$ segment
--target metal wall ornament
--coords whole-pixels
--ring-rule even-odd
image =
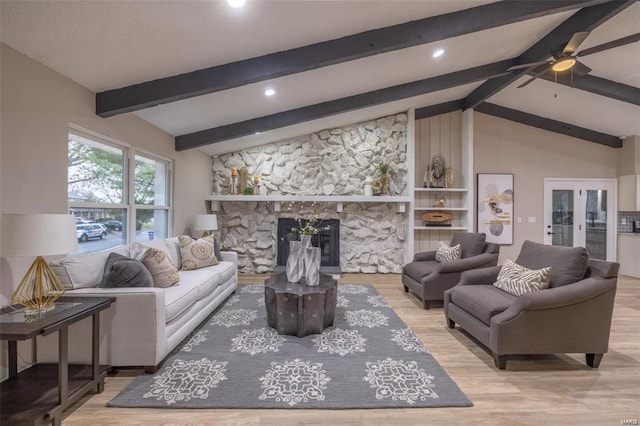
[[[513,244],[513,223],[514,201],[514,175],[510,173],[501,173],[495,174],[477,173],[477,231],[486,233],[486,241],[499,244]]]
[[[427,164],[426,171],[423,177],[423,187],[428,188],[428,187],[435,188],[446,188],[446,169],[445,164],[446,164],[444,156],[441,154],[437,154],[432,157],[431,163]]]

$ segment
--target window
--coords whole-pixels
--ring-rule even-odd
[[[161,158],[137,152],[133,148],[78,131],[73,130],[69,133],[68,154],[68,197],[70,212],[76,217],[79,246],[78,253],[94,252],[107,249],[133,241],[143,242],[155,238],[165,238],[169,236],[170,220],[170,182],[171,162]],[[83,226],[88,224],[100,226]]]

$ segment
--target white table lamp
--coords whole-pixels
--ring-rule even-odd
[[[1,240],[3,257],[28,257],[37,256],[17,288],[11,296],[12,301],[23,305],[33,311],[40,311],[48,309],[65,291],[64,286],[50,268],[43,256],[66,254],[77,250],[76,222],[73,216],[68,214],[2,214],[2,233]]]
[[[208,236],[210,231],[214,231],[218,229],[217,220],[217,216],[214,214],[201,214],[196,216],[194,222],[194,231],[203,231],[202,237]]]

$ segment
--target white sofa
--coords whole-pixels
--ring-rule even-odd
[[[147,287],[125,288],[101,288],[95,287],[101,282],[105,263],[109,253],[116,252],[127,256],[131,254],[132,246],[120,246],[108,251],[70,257],[51,262],[51,267],[67,289],[66,296],[114,296],[117,302],[101,314],[101,361],[114,367],[131,366],[143,366],[147,372],[155,371],[167,355],[182,341],[237,288],[237,254],[233,252],[222,252],[222,260],[218,265],[187,271],[179,270],[180,280],[176,285],[166,288]],[[70,357],[72,362],[86,362],[91,358],[89,341],[91,322],[85,320],[78,330],[71,330],[70,339],[75,338],[70,349]],[[164,240],[153,240],[143,244],[166,252],[175,265],[182,265],[177,237]],[[57,358],[57,339],[42,339],[38,344],[38,361]]]

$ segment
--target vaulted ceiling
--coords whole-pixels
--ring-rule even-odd
[[[0,4],[0,39],[6,44],[96,92],[96,113],[104,118],[131,112],[176,137],[176,150],[197,148],[214,155],[414,108],[418,117],[459,109],[472,109],[611,146],[620,146],[619,137],[640,133],[640,4],[633,1],[403,1],[248,1],[243,8],[233,9],[224,1],[19,1],[3,0]],[[575,32],[590,32],[576,52],[633,35],[627,44],[579,58],[580,62],[592,69],[587,75],[548,72],[524,87],[517,88],[540,70],[535,65],[520,68],[516,66],[552,59],[552,53],[560,52]],[[272,97],[263,95],[268,87],[277,91]],[[436,59],[431,54],[441,48],[445,53]]]

